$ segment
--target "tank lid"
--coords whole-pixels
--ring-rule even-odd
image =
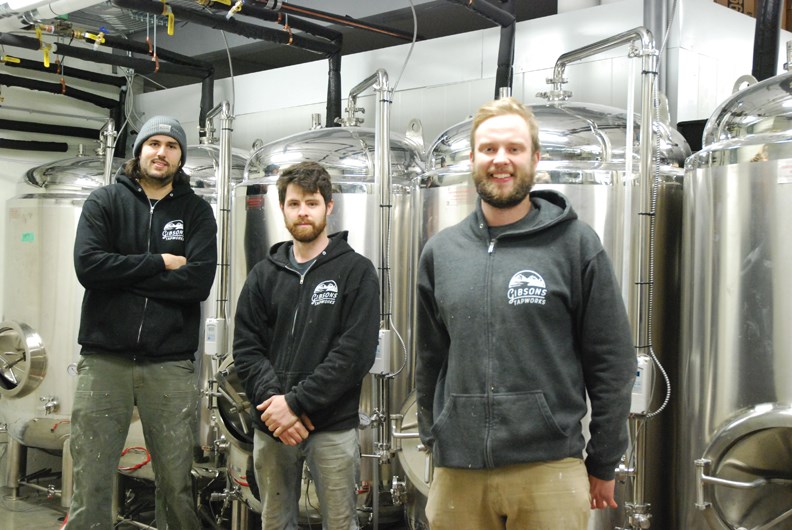
[[[25,175],[25,180],[32,185],[43,188],[56,187],[63,187],[81,190],[92,190],[102,186],[104,182],[105,159],[101,157],[75,157],[45,164],[29,169]],[[123,165],[124,160],[120,158],[114,158],[111,170],[113,174]]]
[[[185,173],[189,175],[191,185],[196,191],[205,190],[216,190],[220,151],[219,146],[212,144],[188,145],[186,161],[184,168]],[[237,150],[232,150],[231,157],[231,174],[230,179],[232,183],[238,183],[243,180],[247,157]]]
[[[375,135],[373,129],[352,127],[333,127],[302,132],[270,143],[257,148],[251,155],[245,170],[245,180],[275,179],[282,169],[299,162],[310,160],[321,163],[329,172],[334,184],[374,182],[374,163]],[[407,181],[423,172],[422,151],[414,142],[397,133],[390,133],[391,182]]]
[[[67,187],[71,189],[92,190],[104,185],[104,157],[75,157],[45,164],[28,170],[25,179],[32,185],[43,188],[58,187]],[[198,191],[205,190],[213,192],[216,188],[216,177],[219,166],[219,147],[215,145],[208,144],[187,146],[187,160],[183,170],[190,176],[190,185]],[[232,153],[231,182],[237,183],[242,181],[247,158],[239,153]],[[116,157],[113,162],[111,182],[126,160]]]
[[[624,110],[602,105],[574,102],[558,102],[549,104],[535,105],[530,107],[534,113],[539,127],[539,140],[541,148],[541,161],[588,168],[614,163],[624,166],[627,149],[628,116]],[[472,127],[472,119],[468,119],[450,128],[439,136],[429,149],[427,160],[431,169],[450,167],[460,170],[469,170],[470,134]],[[659,128],[661,164],[681,167],[690,152],[690,148],[682,135],[666,124]],[[632,145],[634,162],[638,158],[640,125],[634,116],[632,126]]]
[[[778,134],[792,132],[792,71],[759,82],[733,94],[719,105],[708,120],[704,130],[702,144],[704,148],[720,142],[728,142],[733,146],[735,141],[745,143],[761,143],[764,137],[773,137],[772,143],[776,143]]]

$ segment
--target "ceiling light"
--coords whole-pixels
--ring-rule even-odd
[[[7,0],[7,4],[11,10],[17,12],[28,11],[46,3],[48,1],[36,0]]]

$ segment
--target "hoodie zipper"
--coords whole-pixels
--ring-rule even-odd
[[[491,430],[492,426],[490,421],[493,417],[493,402],[494,398],[492,384],[492,358],[489,354],[487,357],[487,368],[485,381],[486,387],[486,408],[487,412],[486,416],[485,445],[485,459],[489,468],[493,467],[492,459],[489,451]],[[488,259],[487,268],[487,285],[485,286],[487,315],[486,322],[488,322],[487,337],[487,350],[491,352],[492,346],[491,342],[492,332],[490,328],[491,316],[491,298],[492,290],[491,286],[492,282],[494,252],[497,241],[497,238],[491,238],[487,248]]]
[[[302,273],[286,265],[286,269],[296,273],[300,278],[299,282],[300,290],[300,299],[302,296],[302,289],[304,282],[305,277],[314,265],[316,261],[314,260],[305,271]],[[290,338],[293,339],[295,334],[296,326],[297,319],[299,314],[300,304],[298,303],[295,307],[290,335]]]
[[[153,215],[155,207],[159,203],[161,199],[156,202],[152,204],[150,202],[150,207],[148,227],[147,234],[147,247],[146,249],[147,253],[150,252],[151,242],[151,234],[153,223]],[[144,300],[143,315],[142,313],[137,339],[137,344],[139,345],[141,341],[143,327],[149,298],[147,296]],[[139,191],[143,191],[140,188]]]

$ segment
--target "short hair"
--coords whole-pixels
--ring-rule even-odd
[[[491,118],[498,116],[514,114],[523,118],[528,126],[531,136],[532,148],[534,153],[540,152],[539,133],[539,128],[535,116],[531,110],[518,100],[512,97],[508,97],[492,101],[481,106],[477,111],[473,119],[470,139],[471,151],[475,150],[475,134],[479,126],[485,121]]]
[[[289,184],[294,184],[300,187],[304,192],[311,193],[319,192],[323,198],[326,204],[332,201],[332,188],[331,177],[325,168],[319,163],[312,161],[304,161],[288,167],[282,171],[277,181],[277,185],[279,200],[280,204],[284,204],[287,190]]]

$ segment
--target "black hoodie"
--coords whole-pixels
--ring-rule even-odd
[[[119,175],[116,183],[94,190],[85,202],[77,229],[74,252],[75,268],[78,280],[85,288],[78,341],[82,346],[82,354],[107,353],[161,360],[191,359],[197,349],[201,316],[200,302],[207,298],[214,280],[217,260],[216,225],[211,206],[195,194],[188,184],[174,182],[173,191],[152,205],[139,184],[125,175]],[[186,257],[187,264],[176,270],[165,270],[163,252]]]
[[[347,232],[330,235],[330,243],[302,276],[289,262],[293,242],[285,242],[274,245],[267,256],[252,269],[240,294],[236,312],[233,351],[235,366],[253,408],[252,415],[257,427],[265,432],[269,432],[254,407],[274,395],[285,395],[286,402],[296,415],[307,414],[317,431],[334,431],[356,428],[359,422],[358,408],[362,381],[374,362],[379,329],[379,289],[376,271],[370,261],[353,250],[346,241]]]

